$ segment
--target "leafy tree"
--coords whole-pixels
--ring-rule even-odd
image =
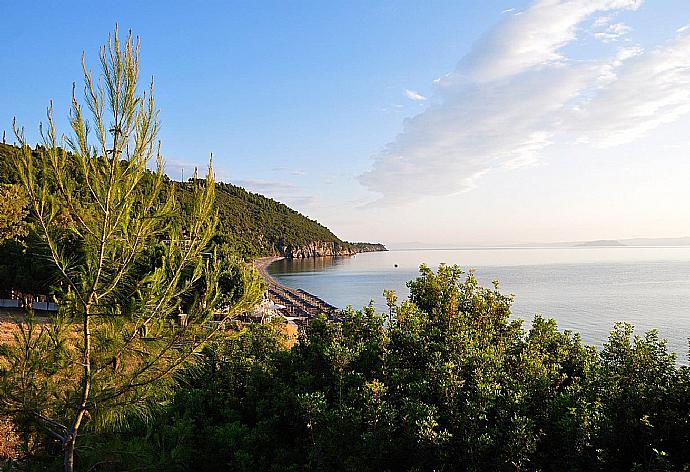
[[[27,423],[46,430],[60,443],[66,472],[73,470],[75,448],[80,431],[85,427],[95,431],[108,427],[123,427],[132,415],[147,418],[154,406],[171,393],[178,370],[197,357],[202,348],[219,331],[219,324],[212,323],[218,295],[217,284],[221,268],[219,259],[207,252],[217,221],[213,205],[215,184],[210,166],[205,180],[193,179],[187,219],[181,220],[173,186],[165,186],[162,161],[157,149],[158,114],[153,97],[153,82],[147,91],[139,94],[139,43],[130,35],[121,43],[116,29],[100,52],[101,77],[96,80],[84,64],[85,102],[92,119],[87,122],[82,105],[74,97],[70,117],[72,136],[63,140],[57,137],[50,108],[43,149],[37,153],[28,148],[19,129],[16,134],[21,146],[14,163],[46,256],[59,275],[53,287],[61,311],[46,325],[37,324],[28,316],[13,345],[4,347],[2,354],[2,405]],[[254,303],[260,294],[260,283],[255,272],[243,271],[240,278],[245,288],[222,317],[228,317]],[[184,300],[187,313],[186,323],[174,322]],[[147,168],[154,160],[157,168],[152,174]],[[155,245],[159,254],[150,252]]]
[[[676,369],[676,356],[666,350],[666,341],[659,339],[656,331],[651,331],[642,336],[634,336],[633,327],[627,324],[618,324],[611,333],[601,353],[601,368],[599,386],[602,397],[602,404],[599,440],[602,461],[611,467],[620,470],[637,468],[643,470],[672,470],[671,462],[684,458],[687,466],[690,455],[677,445],[688,442],[687,416],[690,411],[686,379],[687,367]],[[678,393],[685,396],[682,404],[678,402]]]
[[[511,298],[501,294],[498,285],[482,288],[471,273],[466,275],[455,266],[442,266],[435,272],[423,266],[419,278],[409,283],[411,296],[400,304],[388,292],[389,312],[380,316],[370,306],[360,311],[345,310],[342,323],[332,323],[317,317],[289,351],[281,346],[270,326],[255,327],[237,337],[223,339],[207,349],[200,370],[189,371],[173,403],[148,428],[135,430],[132,437],[118,436],[122,449],[140,451],[152,470],[219,469],[257,471],[292,470],[379,471],[465,470],[617,471],[688,470],[690,466],[690,369],[675,364],[675,358],[653,332],[637,337],[627,324],[615,327],[602,351],[582,344],[578,334],[559,331],[555,322],[537,315],[528,331],[510,317]],[[102,455],[110,450],[103,439],[96,451]],[[133,464],[123,457],[120,466],[124,471]]]

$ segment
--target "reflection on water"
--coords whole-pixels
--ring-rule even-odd
[[[476,277],[485,285],[497,278],[504,292],[515,294],[514,315],[530,321],[536,312],[555,318],[562,329],[571,329],[581,333],[585,341],[601,346],[615,321],[628,321],[641,330],[658,328],[660,335],[669,339],[669,346],[685,360],[690,332],[690,247],[646,248],[551,248],[396,251],[360,254],[352,257],[278,261],[269,267],[269,272],[285,285],[306,290],[339,307],[350,305],[360,307],[373,300],[381,312],[386,306],[381,292],[387,288],[396,290],[401,298],[408,295],[406,282],[416,277],[419,264],[424,263],[434,267],[443,262],[476,269]]]
[[[270,274],[281,275],[292,273],[299,273],[322,272],[330,270],[339,265],[347,264],[352,259],[349,257],[320,257],[318,258],[292,259],[281,259],[271,264],[268,269]]]

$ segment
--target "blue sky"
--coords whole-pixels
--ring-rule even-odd
[[[161,110],[161,140],[169,174],[174,178],[205,162],[212,151],[217,177],[272,196],[321,221],[343,237],[351,240],[420,241],[435,243],[478,244],[649,236],[654,237],[690,235],[690,158],[690,129],[686,104],[690,98],[690,42],[683,27],[690,22],[690,11],[685,0],[489,0],[485,1],[291,2],[107,2],[97,7],[87,2],[16,2],[3,4],[0,92],[0,130],[9,130],[14,116],[34,141],[48,101],[54,99],[56,116],[65,118],[73,81],[81,83],[80,55],[95,68],[97,50],[117,21],[122,30],[131,29],[142,38],[142,78],[155,74],[157,103]]]

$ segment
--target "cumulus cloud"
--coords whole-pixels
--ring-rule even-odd
[[[418,92],[413,90],[407,89],[405,91],[405,96],[409,99],[415,101],[422,101],[426,100],[426,97],[422,95]]]
[[[434,81],[434,92],[423,112],[404,121],[402,132],[373,158],[372,169],[360,176],[360,182],[369,189],[383,195],[382,200],[389,203],[408,201],[423,195],[448,195],[471,189],[481,176],[496,169],[514,168],[537,162],[548,147],[561,142],[585,142],[595,146],[610,146],[631,141],[663,123],[671,121],[690,111],[690,31],[681,31],[669,42],[649,51],[636,46],[620,48],[612,55],[589,60],[574,60],[564,54],[565,45],[576,45],[581,23],[597,15],[602,19],[599,25],[609,31],[611,17],[623,10],[636,10],[641,0],[537,0],[519,16],[508,17],[483,36],[459,63],[456,70]],[[625,28],[616,25],[615,31],[625,35]]]

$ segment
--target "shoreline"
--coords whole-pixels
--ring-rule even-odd
[[[282,256],[270,256],[268,257],[264,257],[258,258],[253,261],[253,266],[260,274],[265,281],[270,284],[280,285],[269,273],[267,269],[269,265],[275,262],[286,258]]]
[[[282,306],[280,310],[285,318],[289,321],[295,322],[299,324],[309,324],[311,319],[320,314],[326,315],[329,320],[334,321],[339,320],[338,313],[340,309],[326,302],[317,296],[298,288],[294,289],[286,286],[275,280],[268,272],[267,268],[272,263],[286,258],[281,256],[261,257],[253,261],[253,266],[259,273],[267,284],[266,297],[271,300],[274,304]]]

